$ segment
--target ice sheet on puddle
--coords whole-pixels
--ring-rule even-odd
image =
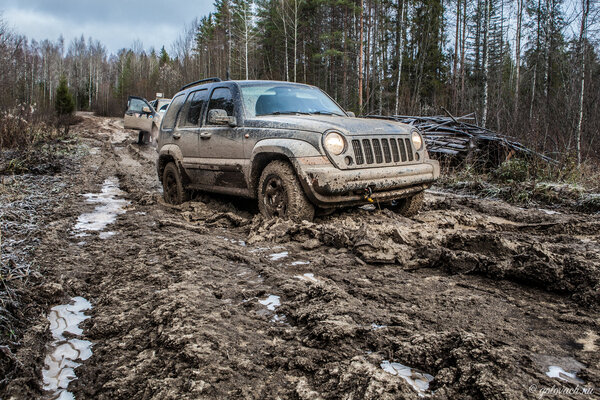
[[[276,261],[284,258],[288,256],[290,254],[286,251],[283,251],[283,252],[271,254],[269,256],[272,261]]]
[[[105,180],[100,193],[88,193],[83,195],[88,203],[97,204],[96,208],[92,212],[81,214],[78,218],[73,230],[75,236],[84,236],[85,232],[94,231],[102,231],[109,225],[116,221],[117,216],[126,212],[125,208],[130,202],[118,196],[125,196],[125,193],[119,189],[117,177],[112,177]]]
[[[74,395],[66,390],[70,381],[76,380],[75,369],[81,364],[76,361],[84,361],[92,357],[92,342],[75,338],[65,339],[64,334],[81,335],[83,331],[78,324],[91,317],[86,316],[83,312],[92,308],[91,303],[82,297],[71,298],[71,303],[52,307],[48,317],[50,324],[50,330],[54,340],[50,345],[48,353],[45,358],[44,367],[42,371],[43,388],[48,391],[53,391],[53,399],[73,399]]]
[[[304,273],[306,274],[294,276],[296,277],[296,278],[301,280],[314,282],[318,282],[320,281],[316,278],[315,277],[313,273]]]
[[[435,379],[432,375],[414,370],[414,369],[399,363],[390,362],[386,360],[379,364],[383,370],[393,375],[398,376],[403,379],[415,389],[420,397],[423,397],[429,389],[429,383]]]
[[[275,295],[269,295],[266,299],[262,300],[259,300],[259,303],[266,306],[267,310],[272,311],[276,310],[274,309],[280,306],[280,297]]]

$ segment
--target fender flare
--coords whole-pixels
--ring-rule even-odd
[[[251,170],[247,173],[249,181],[248,186],[253,192],[262,170],[267,164],[261,160],[263,155],[273,155],[276,157],[267,157],[269,161],[274,158],[285,158],[291,163],[296,173],[298,174],[300,166],[296,159],[302,157],[321,157],[324,155],[312,144],[303,140],[287,138],[271,138],[259,141],[253,149],[249,166]]]
[[[263,153],[270,153],[281,154],[290,159],[301,157],[322,156],[321,152],[313,145],[306,141],[297,139],[277,138],[272,138],[270,139],[265,139],[258,142],[255,146],[252,153],[251,159],[252,163],[257,155]]]
[[[166,158],[172,158],[174,161],[182,176],[186,176],[182,167],[183,157],[181,149],[177,145],[171,144],[166,145],[162,146],[159,152],[156,164],[158,176],[160,181],[162,182],[162,172],[166,163],[162,162]]]

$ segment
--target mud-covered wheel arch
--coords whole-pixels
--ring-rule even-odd
[[[258,185],[258,206],[262,215],[268,218],[281,218],[294,220],[299,222],[303,220],[312,221],[315,214],[315,207],[308,199],[291,164],[288,161],[276,160],[269,163],[263,170],[260,177]]]

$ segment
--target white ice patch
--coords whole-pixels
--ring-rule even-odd
[[[116,234],[114,231],[110,231],[106,232],[100,232],[99,234],[99,238],[102,239],[108,239]]]
[[[565,371],[562,367],[558,366],[548,366],[549,370],[546,373],[547,376],[553,378],[557,378],[561,380],[576,384],[584,384],[585,382],[576,376],[576,372],[569,372]]]
[[[114,223],[118,215],[125,213],[125,208],[130,202],[117,196],[124,196],[126,193],[120,190],[118,184],[118,180],[115,176],[105,180],[100,193],[89,193],[83,195],[88,203],[97,204],[96,208],[92,212],[83,214],[79,216],[77,222],[74,227],[74,232],[75,236],[86,236],[85,232],[94,231],[103,231],[107,225]]]
[[[276,314],[271,318],[271,322],[281,323],[285,324],[286,322],[286,316],[282,314]]]
[[[377,330],[387,328],[387,325],[380,325],[373,323],[371,325],[371,329],[373,330]]]
[[[288,256],[290,254],[286,251],[283,251],[283,252],[271,254],[269,256],[272,261],[276,261],[284,258]]]
[[[561,214],[560,212],[552,210],[544,209],[539,209],[539,211],[541,211],[546,214],[550,215]]]
[[[314,275],[313,273],[304,273],[306,274],[294,276],[298,279],[306,281],[317,282],[319,281]]]
[[[310,261],[295,261],[291,263],[292,266],[303,265],[309,265],[310,263]]]
[[[235,244],[237,244],[244,247],[246,246],[246,242],[242,240],[238,240],[225,237],[221,236],[217,236],[218,239],[222,239],[228,242]]]
[[[266,306],[267,310],[272,311],[276,310],[274,309],[280,306],[280,297],[275,295],[269,295],[266,299],[262,300],[259,300],[259,303]]]
[[[397,363],[391,363],[386,360],[381,363],[380,365],[383,370],[393,375],[401,377],[403,379],[413,387],[420,397],[423,397],[429,389],[429,383],[434,380],[433,376],[425,373],[419,372],[407,366]]]
[[[53,307],[48,316],[53,341],[50,345],[49,352],[45,358],[45,365],[42,373],[44,390],[53,391],[53,398],[60,399],[74,399],[74,395],[66,390],[70,381],[77,379],[74,370],[80,365],[77,360],[84,361],[92,356],[91,342],[74,338],[66,340],[63,334],[68,333],[77,336],[84,333],[78,325],[89,317],[82,312],[92,308],[91,303],[82,297],[74,297],[70,304],[61,305]]]

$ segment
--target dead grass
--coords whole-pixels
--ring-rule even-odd
[[[578,168],[572,163],[553,165],[521,159],[515,159],[504,163],[489,172],[482,173],[469,166],[454,170],[447,169],[440,180],[439,185],[449,190],[486,197],[501,199],[510,203],[525,206],[566,207],[579,211],[592,213],[600,212],[600,189],[599,170],[598,166],[591,163],[585,163]]]

